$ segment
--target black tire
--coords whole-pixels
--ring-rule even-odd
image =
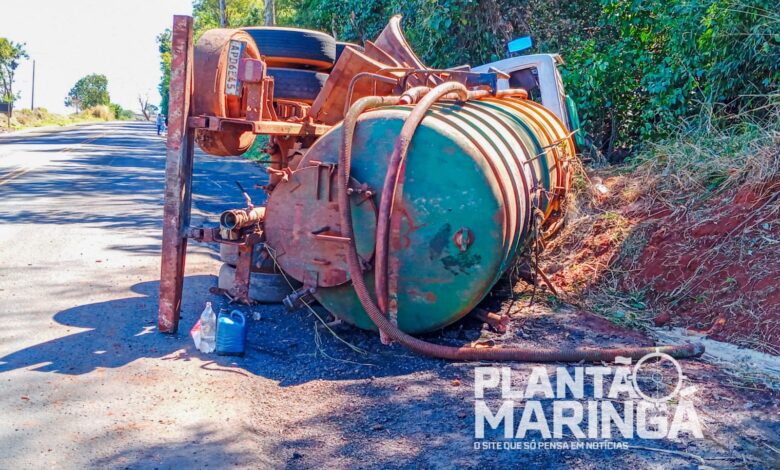
[[[271,67],[302,68],[320,70],[327,70],[331,68],[336,58],[336,43],[333,37],[323,32],[303,29],[274,27],[253,27],[244,29],[253,39],[265,61]]]
[[[348,46],[353,48],[361,52],[364,52],[364,48],[357,44],[346,42],[336,42],[336,55],[335,59],[337,62],[344,49]]]
[[[274,78],[274,98],[306,102],[311,103],[313,102],[322,89],[329,74],[312,71],[283,68],[268,68],[268,75]]]
[[[250,276],[249,296],[252,300],[263,303],[280,303],[286,296],[290,294],[293,290],[287,282],[282,274],[257,273],[253,272]],[[236,269],[228,264],[223,264],[219,272],[218,285],[221,289],[230,289],[233,285],[236,273]],[[300,283],[291,278],[289,279],[295,288],[300,287]]]

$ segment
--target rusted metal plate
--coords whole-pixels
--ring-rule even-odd
[[[193,114],[211,116],[243,119],[246,115],[246,104],[247,98],[243,84],[239,78],[239,68],[242,59],[260,59],[259,51],[249,35],[243,31],[226,29],[215,29],[204,32],[194,49],[194,72],[195,92],[193,98]],[[256,137],[247,127],[238,125],[226,125],[218,131],[198,130],[196,137],[197,144],[208,154],[218,156],[240,155],[250,148]]]
[[[260,83],[266,76],[266,66],[263,60],[247,58],[241,60],[239,64],[238,76],[242,81],[252,83]]]
[[[374,43],[380,49],[391,56],[401,65],[413,69],[425,69],[426,67],[413,51],[405,37],[400,26],[401,15],[395,15],[390,20],[385,28]],[[414,86],[423,85],[435,85],[435,83],[431,78],[412,76],[409,81],[410,85]]]
[[[172,33],[172,52],[168,133],[167,140],[166,169],[166,183],[164,199],[164,210],[158,327],[161,332],[173,333],[177,331],[180,312],[187,242],[186,231],[190,221],[191,207],[191,184],[194,143],[193,133],[188,124],[193,83],[192,74],[193,41],[192,18],[187,16],[175,16]]]
[[[347,282],[348,276],[346,256],[348,239],[342,237],[338,210],[335,165],[325,164],[306,167],[293,172],[288,181],[278,184],[268,199],[265,223],[266,243],[275,253],[276,258],[282,269],[291,276],[309,286],[331,287]],[[352,206],[354,219],[373,233],[376,221],[376,210],[369,194],[353,180]],[[358,254],[366,262],[373,256],[373,240],[363,239],[362,243],[358,243]]]
[[[240,119],[222,118],[201,116],[190,118],[190,127],[200,129],[207,129],[217,131],[221,129],[228,129],[230,125],[253,129],[252,132],[256,134],[276,135],[283,136],[291,135],[300,136],[319,136],[325,134],[332,126],[302,122],[266,121],[247,121]]]
[[[346,48],[325,83],[321,91],[312,105],[311,112],[312,119],[327,124],[335,124],[342,120],[344,116],[345,104],[349,99],[351,103],[362,97],[371,95],[384,96],[392,94],[394,88],[393,84],[382,83],[372,79],[362,80],[356,83],[350,94],[350,85],[357,74],[366,73],[376,73],[390,67],[396,67],[395,63],[384,63],[374,59],[352,48]]]
[[[236,301],[247,304],[251,304],[252,302],[249,296],[250,276],[251,278],[253,251],[253,245],[238,245],[238,257],[236,265],[236,269],[235,278],[230,293]]]
[[[292,135],[307,136],[305,135],[319,136],[325,134],[332,126],[309,123],[303,123],[276,121],[257,121],[253,123],[255,133],[259,134],[276,135]]]
[[[404,67],[404,65],[396,60],[393,56],[389,54],[375,44],[371,41],[366,41],[364,51],[365,55],[369,57],[374,60],[384,64],[388,67],[392,67],[396,68],[400,67]]]

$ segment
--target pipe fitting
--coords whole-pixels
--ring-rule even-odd
[[[266,208],[264,207],[254,207],[256,208],[234,209],[225,211],[220,216],[220,228],[223,230],[228,230],[232,231],[247,227],[258,223],[264,220]]]

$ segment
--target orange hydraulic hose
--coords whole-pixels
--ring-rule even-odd
[[[452,92],[457,93],[461,99],[467,99],[468,90],[463,84],[456,82],[446,82],[436,87],[425,94],[407,117],[395,143],[389,162],[381,194],[380,204],[378,210],[376,233],[375,271],[375,286],[378,304],[381,310],[386,313],[388,295],[387,272],[390,223],[391,214],[396,203],[396,193],[399,173],[402,169],[405,156],[417,127],[424,117],[431,105],[443,96]]]

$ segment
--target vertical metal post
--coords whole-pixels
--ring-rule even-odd
[[[188,127],[191,97],[193,90],[193,17],[176,15],[174,19],[172,34],[172,51],[167,145],[165,179],[164,210],[158,327],[161,332],[172,333],[177,332],[181,305],[187,242],[186,232],[190,223],[192,170],[194,150],[194,131]]]
[[[32,81],[31,100],[31,104],[30,109],[33,110],[35,109],[34,105],[35,91],[35,80],[36,62],[37,61],[33,60],[32,67]]]

